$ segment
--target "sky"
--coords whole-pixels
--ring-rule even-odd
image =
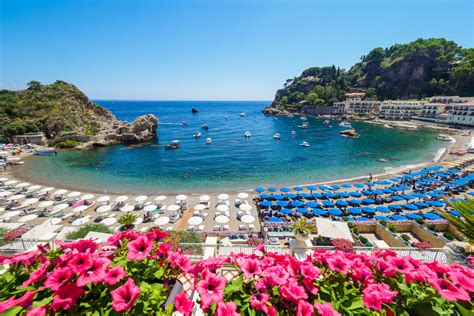
[[[164,100],[272,100],[277,89],[281,88],[285,80],[300,75],[304,69],[314,66],[336,65],[347,69],[373,48],[408,42],[421,37],[445,37],[465,47],[474,47],[474,0],[361,0],[357,1],[317,0],[187,0],[101,0],[0,0],[0,89],[22,89],[31,79],[47,83],[62,80],[73,83],[93,99]]]

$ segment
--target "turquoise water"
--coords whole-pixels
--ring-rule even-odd
[[[434,157],[441,144],[435,138],[436,134],[431,130],[409,131],[396,130],[361,122],[351,123],[362,136],[356,140],[339,136],[338,132],[343,129],[335,120],[329,126],[314,118],[308,118],[309,128],[305,130],[296,128],[302,121],[297,117],[266,117],[259,111],[270,102],[243,102],[95,101],[109,109],[121,120],[132,120],[141,114],[152,113],[160,117],[160,123],[158,130],[160,140],[138,147],[119,145],[88,152],[72,151],[61,151],[56,157],[33,157],[24,167],[22,173],[58,186],[70,186],[96,191],[148,193],[163,192],[214,192],[253,188],[257,186],[310,183],[384,172],[385,168],[417,163]],[[181,148],[177,150],[165,150],[163,145],[175,139],[181,140]],[[193,139],[195,131],[201,131],[203,135],[200,139]],[[307,141],[312,147],[299,147],[300,141]],[[252,134],[251,139],[244,139],[244,133],[248,129]],[[272,138],[273,133],[281,133],[281,141]],[[212,137],[212,145],[206,145],[205,137]],[[210,128],[206,131],[200,129],[201,124],[208,124]],[[200,113],[192,114],[191,107],[197,107]],[[378,162],[379,158],[388,159],[386,163]],[[181,126],[180,121],[187,121],[189,125]],[[240,117],[239,112],[246,112],[246,117]],[[183,178],[183,173],[189,173],[189,178]],[[292,130],[296,131],[296,136],[291,135]]]

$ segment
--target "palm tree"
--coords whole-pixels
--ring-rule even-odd
[[[456,200],[453,202],[447,201],[449,206],[458,211],[461,215],[461,217],[456,217],[449,213],[443,210],[439,210],[443,215],[445,219],[449,220],[452,225],[461,233],[465,236],[467,240],[470,244],[474,244],[474,200],[466,198],[468,199],[464,200]]]
[[[303,217],[294,222],[292,229],[293,234],[294,233],[295,237],[304,239],[308,237],[310,233],[311,235],[315,230],[314,224],[308,222],[306,218]]]
[[[123,215],[118,219],[118,222],[122,225],[120,229],[123,230],[132,229],[134,226],[134,222],[137,220],[138,216],[138,215],[130,213],[127,213]]]

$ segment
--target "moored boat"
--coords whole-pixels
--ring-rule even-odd
[[[273,138],[279,140],[281,139],[281,135],[279,133],[275,133],[274,135],[273,133]]]
[[[194,138],[198,138],[201,137],[202,134],[200,132],[196,132],[193,136]]]
[[[35,150],[35,155],[56,155],[57,153],[57,151],[53,149],[49,150],[37,150],[39,149]]]
[[[197,113],[198,111],[194,106],[192,109],[192,113]]]
[[[352,128],[352,125],[350,123],[346,122],[342,122],[338,124],[339,126],[348,128]]]
[[[244,134],[246,138],[250,138],[251,136],[251,135],[250,131],[246,131]]]
[[[344,137],[354,138],[358,138],[361,136],[354,130],[356,129],[349,129],[339,132],[340,135]]]
[[[308,123],[305,121],[300,125],[298,125],[298,128],[305,129],[309,128],[308,127]]]
[[[241,112],[240,115],[241,117],[245,117],[247,115],[243,112]]]
[[[182,120],[181,125],[187,125],[189,124],[185,121],[183,121]]]
[[[451,141],[454,139],[450,136],[445,134],[439,134],[436,138],[437,140],[446,141]]]
[[[308,147],[310,147],[310,144],[308,142],[304,141],[300,143],[299,146]]]
[[[296,131],[294,130],[292,130],[291,133],[291,135],[294,135],[292,136],[296,135]]]
[[[210,138],[206,138],[206,144],[210,145],[211,143],[212,145],[212,138],[208,137]]]
[[[203,129],[208,130],[209,128],[210,127],[206,124],[204,124],[200,127]]]
[[[166,144],[165,147],[165,149],[178,149],[180,147],[180,143],[179,140],[173,140],[170,144]]]

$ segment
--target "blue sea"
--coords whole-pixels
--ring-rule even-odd
[[[56,157],[32,157],[21,172],[34,179],[46,181],[59,187],[64,186],[81,188],[85,191],[149,193],[172,193],[183,192],[192,193],[230,191],[253,188],[257,186],[304,184],[384,172],[389,168],[413,164],[432,159],[442,144],[435,139],[436,133],[430,130],[409,131],[397,130],[362,122],[351,123],[362,136],[357,139],[343,138],[338,133],[343,129],[335,120],[328,125],[315,118],[308,118],[309,128],[305,130],[296,127],[302,123],[300,117],[274,117],[262,115],[261,110],[271,102],[201,101],[98,101],[94,101],[109,109],[121,120],[131,121],[142,114],[152,113],[159,117],[158,138],[151,143],[138,146],[118,145],[87,152],[75,151],[60,151]],[[165,150],[164,145],[178,139],[182,147],[175,150]],[[201,131],[203,136],[198,139],[193,138],[193,133]],[[247,129],[253,135],[248,140],[243,136]],[[281,133],[281,140],[272,139],[273,133]],[[212,145],[206,145],[206,137],[212,137]],[[298,146],[303,141],[309,142],[310,147]],[[200,129],[202,124],[208,124],[209,130]],[[192,106],[200,111],[195,114],[191,113]],[[292,137],[291,130],[296,130],[296,135]],[[379,162],[380,157],[389,162]],[[188,125],[182,125],[181,121],[186,121]],[[239,116],[241,112],[245,113],[244,117]]]

